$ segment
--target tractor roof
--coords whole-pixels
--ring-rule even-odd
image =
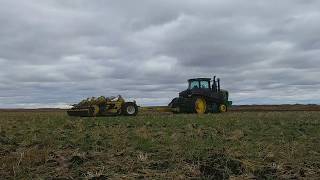
[[[210,78],[194,78],[192,79],[187,80],[189,81],[209,81],[212,79]]]

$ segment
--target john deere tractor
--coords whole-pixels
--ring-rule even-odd
[[[201,114],[211,112],[227,112],[228,108],[232,105],[232,101],[228,101],[229,95],[228,91],[220,89],[220,80],[218,77],[217,81],[215,75],[212,80],[209,78],[197,78],[188,80],[188,89],[183,91],[179,93],[179,97],[175,98],[169,103],[169,107],[176,113],[196,113]]]
[[[88,98],[84,100],[77,104],[72,105],[73,107],[67,111],[68,115],[71,116],[91,117],[98,116],[119,115],[135,116],[138,112],[138,106],[137,106],[135,101],[131,102],[127,102],[119,95],[116,97],[108,97],[100,96],[99,98],[91,97],[93,98]]]

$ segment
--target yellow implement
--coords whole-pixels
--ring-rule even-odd
[[[104,96],[100,96],[99,98],[92,97],[91,99],[89,98],[86,99],[77,104],[73,105],[73,107],[67,111],[68,115],[71,116],[92,117],[98,116],[119,115],[135,116],[138,112],[138,106],[137,106],[135,101],[131,102],[127,102],[119,95],[116,97],[109,97],[105,98]]]

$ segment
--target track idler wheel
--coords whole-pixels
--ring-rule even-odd
[[[227,106],[224,104],[220,104],[219,107],[219,112],[221,112],[222,113],[227,112]]]

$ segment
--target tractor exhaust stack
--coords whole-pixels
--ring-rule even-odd
[[[217,92],[217,85],[216,80],[216,76],[214,76],[213,79],[212,90],[215,92]]]

